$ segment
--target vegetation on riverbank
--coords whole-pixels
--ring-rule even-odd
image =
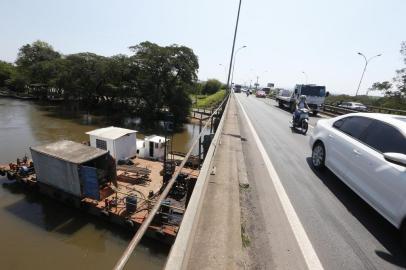
[[[331,95],[326,98],[326,104],[332,104],[337,105],[343,102],[348,102],[350,101],[355,102],[359,102],[365,105],[370,106],[380,107],[401,110],[406,110],[406,102],[405,98],[385,96],[386,97],[366,96],[365,95],[361,96],[337,95],[336,95]]]
[[[197,97],[197,101],[194,105],[194,107],[199,108],[213,108],[220,104],[222,100],[223,100],[226,94],[226,90],[222,89],[211,95],[203,96],[205,95],[198,95]]]
[[[197,57],[189,47],[174,45],[162,47],[147,41],[131,47],[132,56],[122,55],[107,57],[87,52],[65,55],[54,50],[52,46],[40,40],[36,42],[22,46],[19,50],[15,65],[0,61],[0,88],[5,87],[14,93],[29,94],[45,100],[62,99],[66,102],[78,103],[87,110],[91,111],[95,110],[109,114],[120,112],[139,116],[145,124],[152,123],[156,120],[161,118],[165,107],[172,113],[175,124],[184,122],[189,113],[192,104],[189,95],[195,87],[195,83],[199,66]]]

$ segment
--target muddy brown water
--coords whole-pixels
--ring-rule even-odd
[[[18,185],[0,176],[0,269],[111,269],[126,247],[132,235],[124,229],[110,224],[104,221],[63,205],[53,200],[23,189]],[[29,146],[38,145],[62,139],[67,139],[80,142],[88,139],[85,132],[97,128],[114,124],[99,117],[84,115],[66,115],[51,106],[39,105],[31,101],[26,101],[4,98],[0,98],[0,163],[7,163],[25,154],[29,155]],[[162,269],[165,263],[169,248],[146,238],[135,251],[130,260],[126,269]],[[173,150],[186,152],[199,131],[199,126],[191,124],[186,124],[182,132],[175,134],[173,141]]]

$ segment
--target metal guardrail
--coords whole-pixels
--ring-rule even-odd
[[[189,150],[179,167],[175,172],[163,191],[152,209],[149,213],[147,217],[139,228],[127,247],[120,259],[118,261],[113,269],[116,270],[122,270],[128,261],[131,255],[135,248],[141,240],[155,216],[159,210],[163,201],[168,195],[171,189],[175,183],[181,171],[185,165],[187,161],[191,155],[194,148],[198,143],[201,139],[201,137],[205,134],[204,131],[209,125],[211,121],[207,121],[203,128],[200,132],[198,137],[194,141],[191,146]],[[224,112],[227,102],[230,96],[229,93],[218,107],[211,115],[208,119],[212,119],[213,117],[218,116]]]
[[[369,112],[387,113],[391,114],[406,115],[406,111],[404,110],[400,110],[387,108],[371,106],[367,106]]]
[[[406,111],[380,107],[372,106],[367,106],[368,110],[367,112],[374,113],[383,113],[401,115],[406,115]],[[324,107],[324,111],[332,113],[339,115],[341,115],[349,113],[356,113],[361,111],[353,110],[336,106],[329,104],[325,104]]]
[[[220,136],[225,120],[226,115],[223,113],[220,123],[207,153],[206,158],[204,161],[193,192],[192,197],[191,197],[180,227],[176,240],[172,247],[167,261],[165,266],[165,270],[180,270],[187,269],[187,261],[190,255],[191,247],[193,244],[193,239],[197,225],[195,221],[199,219],[200,214],[202,207],[204,196],[205,195],[208,183],[207,177],[210,172],[211,164],[218,145],[220,141]],[[230,100],[230,97],[225,105],[224,112],[227,112]]]
[[[351,113],[356,113],[360,111],[357,111],[349,109],[336,106],[328,105],[324,105],[323,107],[323,111],[326,112],[328,112],[337,115],[341,115]]]
[[[344,108],[330,104],[325,104],[323,107],[323,111],[329,113],[335,114],[337,115],[341,115],[349,113],[356,113],[361,111],[359,111],[353,110],[345,108]],[[399,115],[406,115],[406,110],[401,110],[388,108],[372,106],[367,106],[368,111],[366,112],[379,113],[383,113]],[[274,96],[269,96],[269,98],[274,100],[277,98]]]

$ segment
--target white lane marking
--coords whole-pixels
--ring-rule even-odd
[[[268,155],[245,110],[240,102],[236,96],[235,97],[240,106],[255,140],[264,161],[267,169],[279,198],[286,216],[289,222],[304,258],[307,265],[308,269],[313,270],[322,270],[324,269],[318,257],[296,212],[291,202],[271,161]]]

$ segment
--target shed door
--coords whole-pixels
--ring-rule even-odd
[[[149,142],[149,153],[150,157],[153,157],[154,155],[154,143],[153,142]]]
[[[99,185],[97,177],[96,168],[85,166],[80,166],[79,172],[83,185],[83,196],[93,199],[98,200],[100,199],[99,189]]]

